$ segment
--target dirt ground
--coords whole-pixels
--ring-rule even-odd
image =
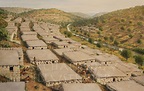
[[[30,81],[26,83],[26,91],[53,91],[51,89],[47,87],[40,83],[34,81]]]

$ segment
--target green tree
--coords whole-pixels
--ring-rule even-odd
[[[0,28],[4,28],[7,27],[8,24],[4,19],[0,18]]]
[[[72,37],[72,33],[68,31],[64,31],[64,34],[68,37]]]
[[[0,41],[4,40],[8,40],[8,33],[6,29],[2,28],[0,28]]]
[[[88,42],[92,44],[94,41],[91,37],[90,39],[89,37]]]
[[[144,56],[135,56],[135,62],[141,65],[144,65]]]
[[[67,37],[72,37],[72,33],[71,32],[67,32]]]
[[[131,57],[132,57],[132,52],[129,50],[123,50],[121,53],[121,55],[127,59]]]
[[[97,43],[96,46],[100,48],[102,47],[102,44],[101,43]]]
[[[144,49],[142,48],[136,48],[132,50],[134,50],[136,52],[144,55]]]

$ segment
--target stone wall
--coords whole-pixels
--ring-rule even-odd
[[[43,64],[49,64],[58,63],[58,60],[39,60],[33,61],[35,60],[31,60],[29,61],[33,64],[38,64],[36,65]]]
[[[105,85],[107,83],[116,82],[128,80],[130,79],[127,77],[108,77],[106,78],[96,78],[96,81],[101,84]]]
[[[35,46],[31,47],[33,46],[28,46],[28,49],[33,50],[37,49],[36,50],[38,49],[39,50],[47,49],[47,46]]]
[[[20,81],[20,67],[17,65],[13,66],[0,66],[0,75],[4,76],[8,78],[13,81],[17,81],[15,82]]]

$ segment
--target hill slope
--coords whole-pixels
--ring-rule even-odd
[[[107,13],[108,12],[102,12],[98,13],[97,12],[94,16],[93,14],[93,18],[101,16]]]
[[[73,22],[74,20],[78,20],[82,18],[77,16],[76,16],[66,12],[56,9],[52,8],[53,9],[43,9],[33,10],[26,13],[22,13],[21,16],[32,18],[36,19],[36,20],[48,22],[57,23],[69,22]]]
[[[27,8],[15,7],[0,7],[1,9],[11,12],[16,13],[19,14],[17,13],[27,12],[33,10],[31,8]]]
[[[120,43],[118,44],[124,47],[144,47],[144,6],[137,6],[132,8],[121,10],[116,11],[100,16],[101,17],[96,17],[90,20],[82,21],[81,24],[78,25],[78,27],[89,26],[94,26],[95,28],[99,28],[99,30],[96,30],[96,34],[92,33],[91,36],[93,38],[96,40],[98,40],[112,44],[114,44],[114,40],[115,40]],[[75,25],[77,24],[76,22]],[[116,41],[115,43],[117,44]]]
[[[3,28],[7,26],[7,22],[3,19],[7,18],[7,11],[6,11],[2,9],[0,9],[0,28]]]
[[[91,18],[91,16],[80,12],[70,12],[71,14],[84,18]]]

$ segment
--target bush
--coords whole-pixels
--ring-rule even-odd
[[[140,48],[134,48],[136,49],[132,49],[136,52],[142,54],[144,54],[144,49]]]
[[[143,23],[142,22],[138,22],[137,25],[139,26],[143,26]]]
[[[68,37],[72,37],[72,33],[68,31],[64,31],[64,34]]]
[[[8,26],[8,24],[4,19],[0,18],[0,28],[4,28]]]
[[[8,40],[8,33],[6,29],[4,28],[0,28],[0,41],[4,40]]]
[[[134,36],[131,34],[128,36],[131,38]]]
[[[101,43],[97,43],[96,46],[100,48],[102,47],[102,44]]]
[[[135,56],[135,62],[139,64],[140,65],[144,65],[144,57],[142,56]]]
[[[94,41],[91,37],[90,39],[89,37],[88,42],[92,44]]]
[[[121,53],[121,55],[127,59],[131,57],[132,57],[132,52],[129,50],[123,50]]]

